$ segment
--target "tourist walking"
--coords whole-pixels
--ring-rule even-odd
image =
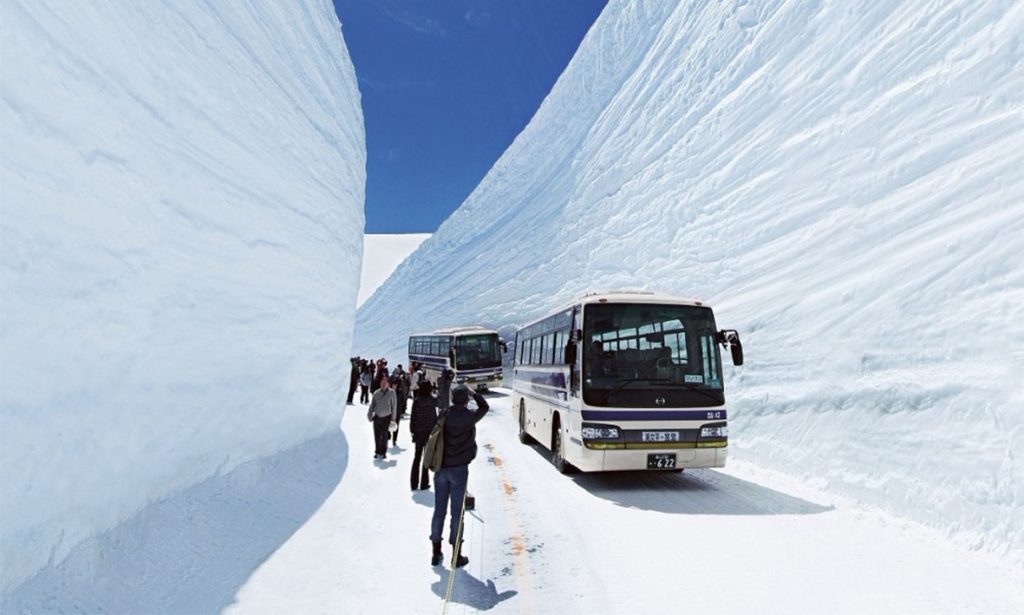
[[[361,391],[360,396],[360,403],[365,404],[369,403],[369,389],[372,379],[369,366],[364,364],[361,372],[359,378],[360,387]]]
[[[445,368],[442,372],[438,379],[437,386],[437,405],[439,410],[446,411],[451,404],[451,388],[454,377],[454,373],[451,369]]]
[[[350,371],[350,386],[347,398],[347,405],[352,405],[355,393],[359,383],[360,367],[360,357],[354,357],[350,359],[351,368]]]
[[[385,376],[385,378],[389,380],[392,389],[395,393],[396,401],[396,410],[395,419],[392,425],[393,429],[391,432],[391,441],[393,447],[397,447],[397,442],[400,423],[404,415],[399,410],[400,404],[398,401],[398,393],[396,387],[396,379],[393,377]]]
[[[397,420],[397,405],[394,390],[390,388],[389,379],[385,376],[380,380],[378,390],[374,392],[368,410],[367,417],[373,424],[375,447],[374,459],[386,459],[387,445],[389,437],[389,427],[392,422]]]
[[[400,418],[406,414],[408,406],[409,390],[409,377],[408,373],[404,371],[400,363],[392,373],[398,404],[398,413]]]
[[[436,403],[431,393],[432,387],[428,381],[418,388],[412,404],[409,426],[415,448],[410,480],[411,490],[424,490],[430,488],[428,469],[428,462],[423,459],[423,451],[431,431],[437,420]]]

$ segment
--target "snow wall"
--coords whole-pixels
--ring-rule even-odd
[[[184,4],[172,1],[95,3],[12,0],[3,2],[0,119],[2,126],[0,240],[2,315],[0,366],[2,589],[9,589],[47,564],[57,565],[78,542],[121,522],[151,502],[248,461],[297,445],[337,424],[342,406],[362,253],[365,152],[363,121],[355,74],[330,1]]]
[[[643,287],[705,299],[715,306],[720,326],[740,329],[748,363],[727,376],[733,453],[947,531],[962,544],[1006,553],[1019,561],[1024,533],[1024,170],[1024,3],[966,0],[935,2],[625,2],[612,0],[533,119],[462,205],[358,311],[355,353],[405,358],[405,337],[411,329],[477,323],[509,330],[593,288]]]

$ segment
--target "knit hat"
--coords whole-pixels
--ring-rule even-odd
[[[451,394],[452,403],[458,405],[466,405],[470,398],[470,389],[464,384],[458,384],[452,389]]]

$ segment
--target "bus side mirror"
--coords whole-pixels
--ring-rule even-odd
[[[508,352],[508,343],[503,340],[502,339],[499,343],[503,354]]]
[[[732,359],[734,365],[738,366],[742,366],[744,361],[742,345],[737,331],[733,330],[723,330],[719,332],[718,339],[719,343],[729,347]]]
[[[744,361],[742,345],[741,346],[738,336],[734,343],[730,347],[731,354],[734,365],[738,366],[742,366]]]
[[[565,364],[570,365],[574,365],[576,361],[576,356],[577,346],[575,341],[569,340],[566,344],[564,352],[565,360]]]

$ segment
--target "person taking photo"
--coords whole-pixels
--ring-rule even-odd
[[[435,498],[430,537],[433,549],[431,563],[436,566],[442,562],[442,533],[447,509],[450,505],[451,516],[449,531],[449,542],[453,547],[453,563],[455,567],[462,567],[468,564],[469,559],[461,554],[461,538],[458,534],[463,514],[468,477],[468,466],[477,455],[476,431],[475,426],[488,412],[489,406],[483,396],[470,390],[465,384],[459,384],[452,389],[451,396],[452,404],[447,413],[443,427],[443,456],[441,467],[435,472],[434,479]],[[469,409],[468,404],[471,394],[478,408],[474,411]]]

